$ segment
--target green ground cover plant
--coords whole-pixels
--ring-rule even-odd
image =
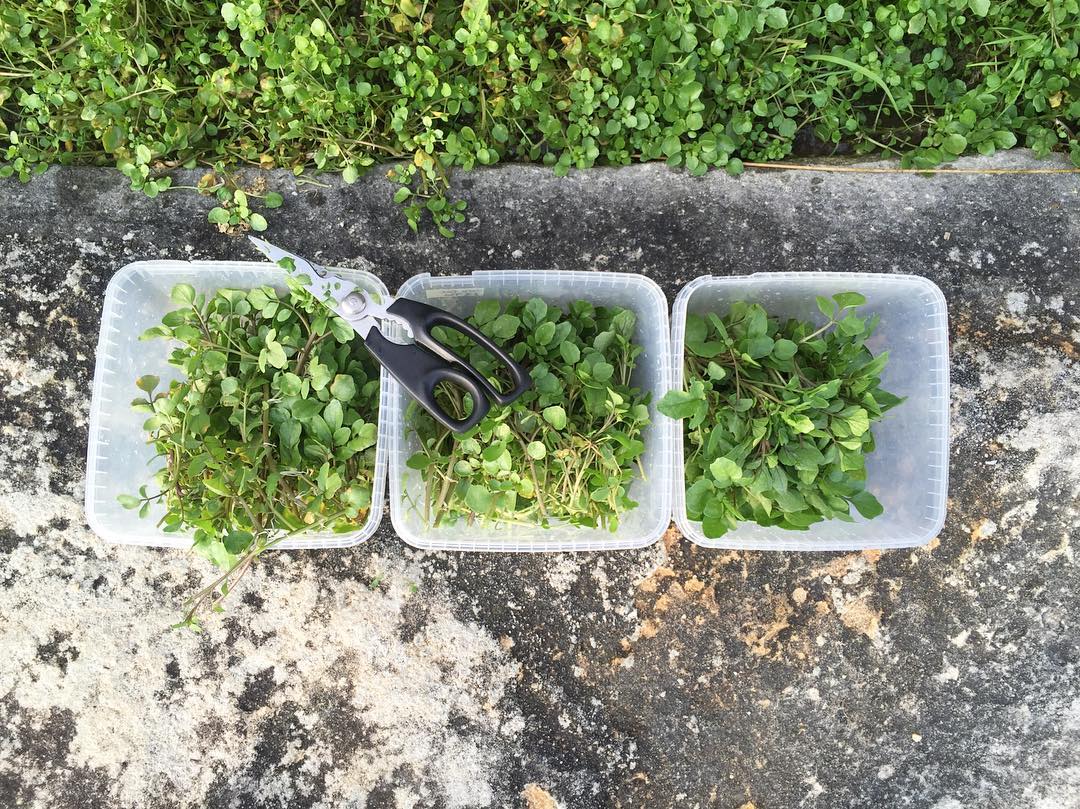
[[[245,200],[237,200],[227,171],[238,165],[338,171],[350,182],[375,163],[396,161],[389,174],[401,185],[396,196],[413,228],[427,215],[445,235],[461,219],[464,203],[447,198],[451,171],[510,160],[540,162],[563,174],[571,169],[660,159],[697,175],[715,166],[738,173],[746,161],[773,161],[798,151],[894,154],[908,167],[931,168],[962,154],[987,154],[1021,144],[1041,155],[1064,150],[1080,166],[1080,0],[928,0],[820,2],[641,0],[582,2],[459,0],[237,0],[11,0],[0,5],[0,175],[30,176],[52,164],[115,165],[149,195],[171,189],[170,168],[208,166],[222,179],[202,190],[221,194],[211,220],[220,226],[263,226]]]
[[[632,479],[645,476],[639,459],[645,448],[640,435],[649,422],[649,395],[632,386],[631,377],[641,347],[633,343],[636,325],[634,312],[618,307],[601,307],[577,300],[563,310],[536,297],[528,301],[478,301],[469,322],[500,344],[512,345],[511,356],[529,368],[534,385],[508,407],[493,406],[481,423],[467,433],[455,435],[412,402],[406,417],[421,446],[406,464],[419,471],[424,485],[422,499],[413,504],[431,527],[459,523],[550,525],[556,522],[617,530],[621,513],[638,505],[627,494]],[[500,379],[500,362],[457,332],[443,329],[438,338],[491,379]],[[469,402],[459,389],[444,387],[436,391],[441,405],[456,418],[466,415]]]
[[[196,627],[200,611],[216,608],[260,553],[287,537],[304,532],[347,532],[361,529],[371,508],[379,394],[379,371],[350,326],[317,301],[297,280],[289,278],[290,292],[281,296],[269,285],[246,290],[222,289],[207,297],[184,283],[173,288],[172,300],[178,306],[142,336],[177,343],[168,360],[183,373],[161,390],[158,377],[141,376],[135,384],[146,394],[131,405],[148,416],[144,428],[162,466],[138,493],[119,496],[120,503],[148,517],[155,503],[165,508],[159,523],[166,532],[192,533],[195,550],[223,570],[222,575],[191,599],[183,624]]]
[[[701,522],[704,536],[718,538],[744,521],[799,531],[826,519],[852,521],[851,507],[868,519],[882,514],[882,506],[867,488],[865,457],[875,449],[871,426],[903,400],[880,388],[880,376],[889,359],[887,351],[874,356],[865,344],[877,326],[878,316],[862,318],[856,310],[866,299],[853,291],[816,299],[826,323],[820,327],[808,322],[771,318],[759,304],[734,303],[727,314],[687,315],[685,338],[685,390],[668,392],[658,405],[661,413],[684,421],[686,508],[689,519]]]

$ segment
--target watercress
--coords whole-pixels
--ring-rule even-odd
[[[830,298],[817,297],[817,306],[828,321],[821,326],[793,319],[783,321],[770,317],[759,304],[733,303],[727,315],[688,315],[685,334],[685,390],[668,392],[659,404],[660,412],[684,422],[687,515],[699,522],[706,537],[717,538],[744,521],[790,529],[804,529],[824,519],[852,520],[850,506],[869,519],[882,513],[882,506],[866,487],[865,456],[875,449],[871,426],[903,400],[880,388],[880,375],[888,360],[887,351],[874,356],[865,344],[879,323],[876,315],[866,319],[855,311],[866,299],[856,292],[843,292]]]
[[[282,295],[267,285],[248,290],[222,289],[207,297],[186,284],[175,285],[170,296],[177,307],[142,335],[142,339],[165,338],[179,343],[168,360],[183,374],[160,391],[158,377],[142,376],[135,383],[146,395],[131,405],[148,416],[143,426],[163,465],[137,495],[120,495],[121,504],[147,517],[153,503],[164,507],[158,522],[166,532],[193,532],[194,549],[225,572],[191,600],[183,624],[197,626],[197,613],[205,607],[216,608],[258,555],[284,538],[306,531],[345,532],[359,529],[371,506],[379,385],[378,368],[349,325],[324,307],[295,279],[289,278],[290,293]]]
[[[529,368],[534,385],[509,407],[494,407],[477,427],[460,436],[449,431],[413,404],[407,417],[421,447],[407,462],[409,467],[419,470],[424,486],[421,502],[413,503],[430,526],[469,523],[551,525],[556,522],[616,530],[621,513],[636,506],[627,491],[633,478],[645,475],[639,461],[645,447],[640,435],[649,421],[649,395],[634,387],[630,378],[642,348],[633,342],[637,319],[631,310],[575,301],[564,311],[537,298],[526,301],[478,301],[469,322],[500,344],[511,345],[510,354]],[[499,361],[457,332],[443,329],[438,337],[494,382],[502,380]],[[436,392],[442,405],[459,418],[468,412],[468,398],[458,389],[442,387]]]

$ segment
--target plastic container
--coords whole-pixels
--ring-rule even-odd
[[[644,276],[632,274],[566,271],[480,271],[468,276],[433,277],[425,273],[409,279],[399,290],[398,296],[427,302],[462,316],[471,315],[476,302],[484,297],[500,299],[540,297],[550,304],[564,306],[580,298],[598,305],[619,305],[637,313],[637,342],[643,346],[632,380],[634,385],[652,393],[652,420],[642,436],[646,448],[642,458],[646,480],[636,479],[628,491],[639,507],[624,514],[616,531],[561,525],[547,529],[513,525],[429,527],[412,503],[421,501],[423,488],[419,471],[406,468],[406,461],[418,448],[415,435],[405,436],[404,417],[408,394],[391,378],[388,415],[382,422],[389,451],[391,520],[399,536],[411,545],[427,549],[521,552],[609,550],[643,547],[657,540],[670,524],[673,457],[671,421],[656,411],[656,404],[671,383],[667,301],[659,286]]]
[[[199,293],[212,293],[223,286],[244,289],[267,284],[285,291],[284,272],[267,263],[150,261],[128,264],[114,276],[107,287],[102,314],[90,416],[85,507],[89,527],[109,542],[153,546],[188,547],[192,541],[187,534],[165,533],[156,526],[162,508],[141,519],[136,510],[125,510],[116,500],[118,493],[136,493],[157,467],[141,426],[147,416],[131,410],[130,401],[140,395],[133,382],[140,375],[155,374],[165,383],[180,376],[178,370],[167,363],[169,349],[165,340],[139,341],[139,336],[149,327],[159,324],[163,315],[175,307],[168,296],[174,284],[191,283]],[[371,510],[362,530],[341,534],[305,534],[283,541],[275,549],[346,547],[360,543],[372,536],[382,518],[386,468],[386,448],[380,437],[377,444]],[[331,271],[374,293],[389,294],[380,279],[364,271],[336,268]],[[387,373],[381,375],[380,417],[386,411]]]
[[[867,457],[867,484],[885,508],[883,514],[869,521],[855,514],[856,522],[823,521],[802,532],[746,523],[717,539],[705,538],[699,522],[691,522],[686,514],[682,422],[678,420],[674,433],[677,474],[674,483],[675,519],[682,533],[696,543],[707,547],[760,550],[843,550],[921,546],[931,540],[941,528],[945,519],[949,439],[949,374],[946,300],[937,285],[919,276],[860,273],[811,273],[793,272],[731,277],[700,276],[681,290],[674,305],[672,323],[672,352],[675,388],[682,389],[684,336],[687,313],[726,313],[731,303],[741,300],[762,304],[770,315],[825,323],[814,302],[817,295],[829,296],[842,291],[858,291],[868,299],[861,312],[880,314],[881,323],[868,345],[875,354],[888,349],[890,358],[881,378],[884,389],[908,399],[888,413],[873,429],[877,449]]]

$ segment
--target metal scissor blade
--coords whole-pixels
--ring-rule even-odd
[[[296,254],[278,247],[256,237],[248,235],[249,241],[275,264],[284,259],[291,259],[296,277],[306,277],[308,281],[307,287],[314,296],[338,314],[351,320],[356,310],[355,306],[342,306],[343,301],[358,290],[354,284],[330,273],[324,268]]]

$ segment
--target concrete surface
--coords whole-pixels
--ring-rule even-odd
[[[923,176],[765,172],[695,179],[645,166],[556,178],[542,168],[508,167],[459,177],[470,216],[453,241],[408,232],[379,173],[352,185],[296,185],[290,174],[271,176],[286,205],[271,214],[271,239],[331,262],[377,269],[393,290],[412,273],[536,267],[643,272],[659,282],[670,296],[697,274],[803,269],[917,272],[933,279],[946,293],[951,313],[953,434],[949,519],[939,538],[921,550],[837,555],[714,552],[695,549],[674,533],[642,552],[538,557],[417,553],[397,540],[386,518],[375,540],[349,551],[277,553],[260,565],[230,609],[199,636],[166,631],[182,599],[210,570],[184,552],[107,546],[87,531],[81,506],[88,402],[102,295],[109,277],[128,261],[151,258],[251,259],[247,244],[206,224],[207,199],[182,191],[146,200],[110,170],[54,170],[28,184],[0,184],[0,805],[46,807],[334,807],[464,809],[468,807],[930,807],[940,809],[1080,807],[1080,578],[1072,545],[1080,488],[1080,331],[1080,175]],[[1016,153],[967,166],[1056,166]]]

